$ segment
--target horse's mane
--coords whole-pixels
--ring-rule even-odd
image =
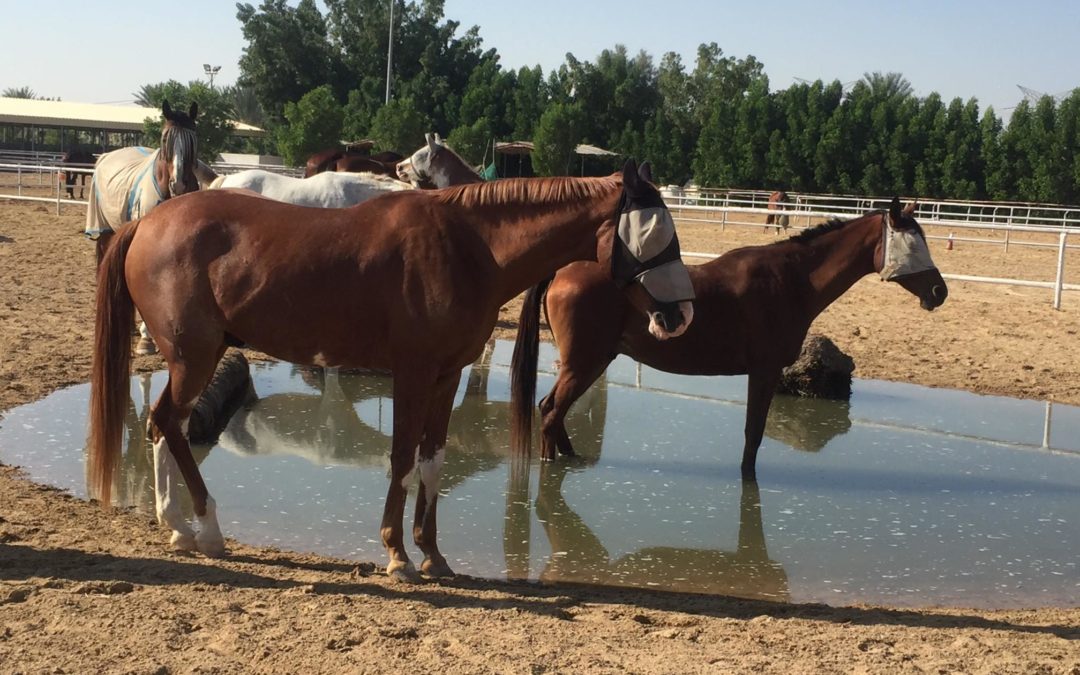
[[[784,241],[805,244],[823,235],[841,228],[852,222],[877,214],[882,212],[878,210],[859,216],[856,218],[846,220],[838,218],[833,218],[812,228],[806,229],[778,243],[783,243]]]
[[[553,204],[600,196],[621,186],[621,178],[613,177],[572,178],[564,177],[538,178],[519,178],[455,186],[434,193],[443,203],[459,205],[468,208],[498,205]]]

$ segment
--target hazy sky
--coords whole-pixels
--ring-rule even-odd
[[[563,63],[566,52],[591,61],[601,50],[622,43],[633,53],[644,48],[657,62],[665,51],[679,52],[690,69],[699,43],[717,42],[726,54],[738,57],[754,54],[764,65],[773,90],[785,88],[797,78],[852,81],[871,71],[902,72],[920,97],[937,90],[945,99],[974,97],[1004,114],[1023,97],[1016,84],[1055,95],[1080,86],[1080,2],[1073,0],[1014,2],[999,0],[913,0],[892,3],[828,0],[812,3],[793,0],[649,2],[634,0],[544,0],[529,3],[492,0],[446,0],[446,16],[466,26],[479,25],[485,46],[497,48],[505,68],[539,64],[547,72]],[[226,0],[100,0],[93,2],[2,0],[0,33],[0,88],[28,85],[41,95],[86,102],[127,102],[142,84],[172,79],[184,81],[203,77],[203,62],[222,66],[215,83],[230,84],[236,79],[243,42],[233,2]]]

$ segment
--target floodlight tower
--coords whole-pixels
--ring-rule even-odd
[[[212,90],[213,87],[214,78],[221,68],[221,65],[216,66],[212,66],[209,64],[203,64],[204,72],[209,78],[209,83]]]

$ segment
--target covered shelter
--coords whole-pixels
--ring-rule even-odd
[[[0,151],[7,153],[60,154],[79,146],[88,147],[100,152],[141,143],[143,138],[143,123],[146,118],[159,118],[161,113],[160,109],[137,106],[99,104],[0,97]],[[234,135],[244,137],[262,137],[267,133],[260,128],[234,121]]]
[[[496,142],[495,147],[495,154],[503,156],[502,168],[500,175],[510,175],[505,171],[506,157],[517,157],[518,170],[516,176],[533,175],[530,160],[528,168],[528,173],[524,173],[524,160],[528,160],[535,148],[534,143],[527,141],[509,141],[505,142]],[[581,175],[585,176],[586,158],[598,158],[619,157],[618,153],[588,144],[578,144],[574,151],[581,159]]]

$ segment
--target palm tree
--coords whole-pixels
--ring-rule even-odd
[[[28,86],[24,86],[20,87],[10,87],[3,90],[2,96],[10,98],[31,99],[35,99],[39,98],[34,90]]]
[[[863,80],[870,89],[872,95],[876,98],[888,98],[897,97],[904,98],[913,94],[913,89],[910,83],[905,79],[901,73],[891,72],[883,74],[876,71],[872,73],[864,73]]]
[[[261,106],[257,99],[254,88],[249,86],[237,85],[223,89],[225,96],[231,101],[235,114],[235,120],[265,129],[265,116]]]

